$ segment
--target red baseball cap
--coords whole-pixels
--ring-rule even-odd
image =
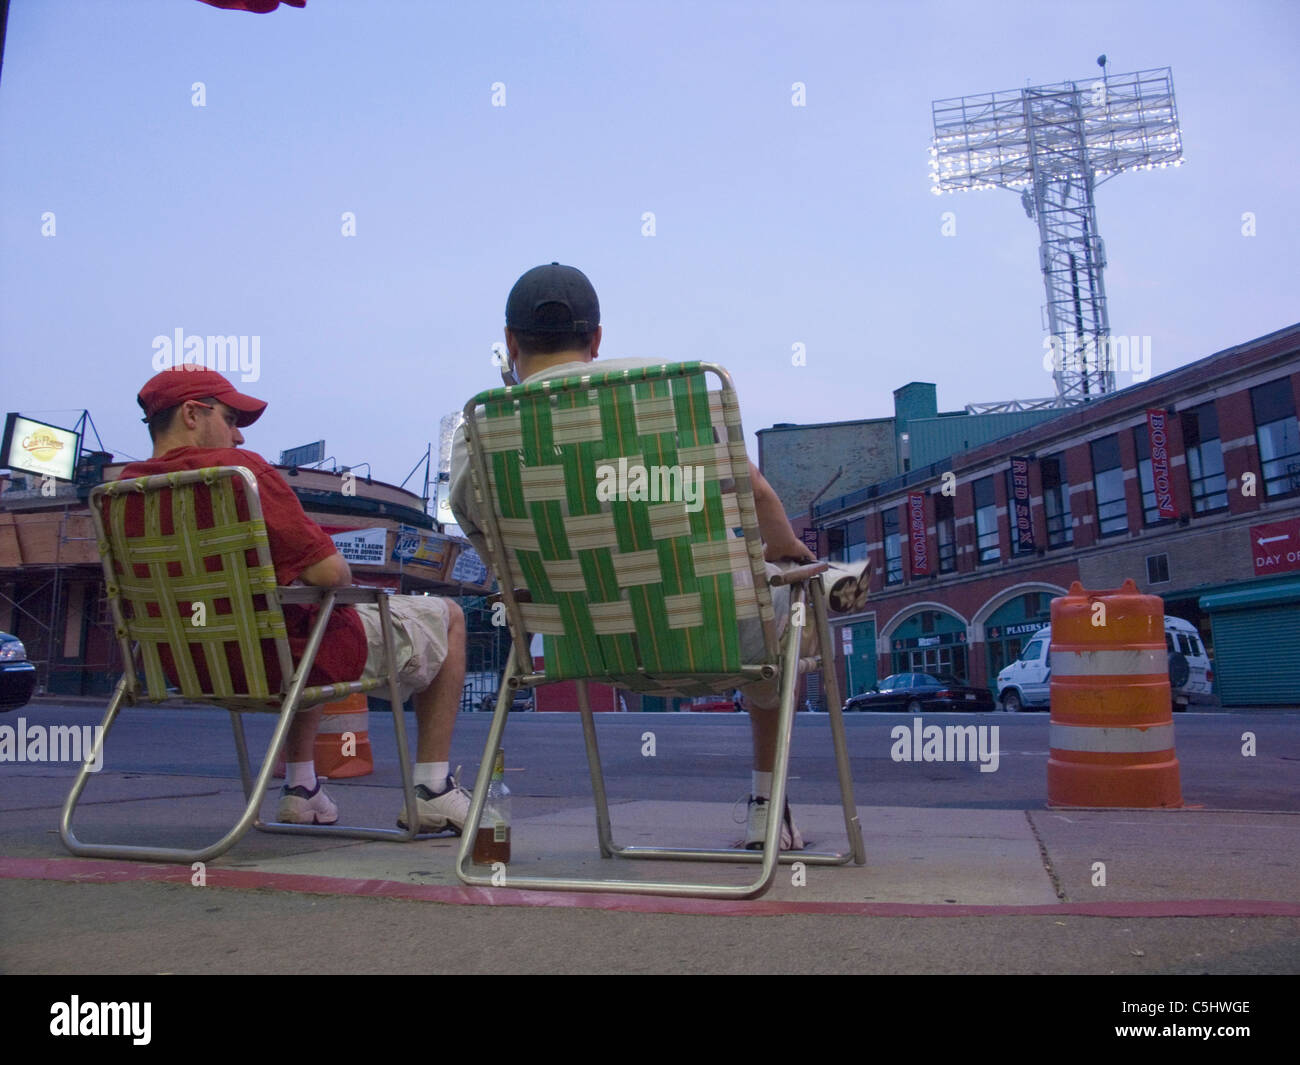
[[[250,425],[258,419],[267,406],[266,402],[238,392],[230,381],[218,372],[193,363],[183,363],[157,374],[147,382],[138,395],[137,401],[144,411],[146,421],[160,411],[175,407],[188,400],[196,400],[210,397],[218,400],[238,413],[237,425],[242,428]]]

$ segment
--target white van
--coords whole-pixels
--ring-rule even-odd
[[[1174,709],[1181,710],[1195,702],[1212,702],[1211,686],[1213,677],[1211,664],[1195,626],[1183,619],[1166,615],[1164,624],[1171,687]],[[1049,624],[1036,632],[1017,660],[999,673],[996,680],[999,704],[1007,711],[1048,708],[1050,693],[1050,652],[1051,628]]]

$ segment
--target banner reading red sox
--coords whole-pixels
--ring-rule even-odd
[[[1172,494],[1167,417],[1166,411],[1162,409],[1148,409],[1146,413],[1150,451],[1150,458],[1154,492],[1160,518],[1178,518],[1178,509]]]
[[[1012,456],[1010,460],[1012,489],[1011,508],[1011,519],[1017,529],[1018,553],[1032,553],[1036,548],[1031,510],[1028,473],[1029,461],[1028,457]]]
[[[924,493],[909,493],[907,507],[908,527],[911,561],[911,574],[916,575],[927,575],[931,572],[926,529],[925,498]]]

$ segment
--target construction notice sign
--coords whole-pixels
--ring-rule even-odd
[[[1300,570],[1300,517],[1282,521],[1250,527],[1250,545],[1254,562],[1254,574],[1258,577]]]
[[[383,528],[370,528],[331,533],[331,537],[336,548],[349,565],[384,565],[386,561],[386,544],[387,530]]]

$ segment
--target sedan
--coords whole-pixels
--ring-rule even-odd
[[[903,673],[886,677],[871,691],[851,697],[844,706],[844,711],[867,710],[902,710],[915,714],[925,710],[949,712],[954,711],[990,712],[995,708],[992,694],[986,689],[966,685],[947,675],[935,676],[923,673]]]
[[[534,707],[534,697],[531,689],[519,688],[514,691],[510,708],[511,712],[533,711]],[[496,712],[497,694],[483,695],[480,704],[480,710],[486,712]]]
[[[18,638],[0,631],[0,712],[16,709],[28,704],[34,690],[36,679],[36,669],[27,659],[25,647]]]

